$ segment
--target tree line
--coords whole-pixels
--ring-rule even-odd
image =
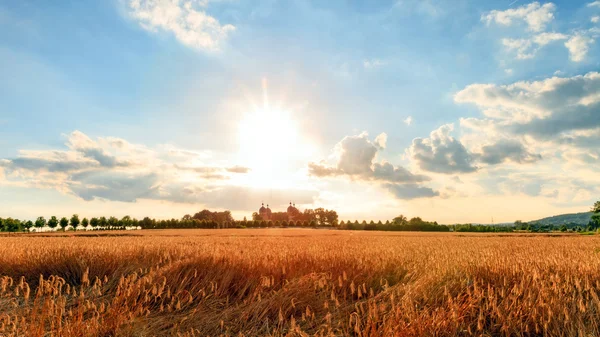
[[[353,222],[350,221],[346,222],[342,221],[339,226],[339,229],[352,230],[367,230],[390,231],[428,231],[447,232],[451,229],[445,225],[440,225],[436,222],[430,222],[422,220],[420,217],[416,217],[409,219],[402,215],[399,216],[390,221],[383,222],[379,220],[376,224],[373,220],[368,223],[365,221],[360,222],[356,220]]]
[[[84,229],[118,229],[135,228],[139,226],[139,220],[126,216],[120,219],[113,217],[95,217],[90,219],[86,218],[80,219],[77,213],[69,218],[65,217],[59,218],[52,216],[48,219],[41,216],[34,221],[28,220],[21,220],[10,218],[0,218],[0,231],[10,232],[40,230],[47,228],[54,230],[60,229],[64,231],[68,228],[73,230]]]
[[[111,217],[95,217],[81,219],[76,213],[69,218],[52,216],[48,219],[41,216],[34,221],[9,218],[0,218],[0,231],[6,232],[33,231],[40,231],[47,227],[53,230],[74,230],[159,229],[192,228],[216,229],[221,228],[268,228],[272,227],[321,228],[332,228],[344,230],[414,231],[465,232],[502,232],[525,231],[532,232],[571,231],[596,231],[600,229],[600,201],[596,201],[592,208],[593,214],[588,226],[546,225],[516,221],[512,226],[467,224],[441,225],[436,222],[423,221],[419,216],[409,219],[402,215],[396,217],[391,221],[382,222],[366,221],[342,221],[338,223],[338,217],[336,212],[320,208],[313,210],[306,210],[296,215],[297,219],[291,220],[275,217],[268,221],[253,216],[253,220],[235,220],[230,211],[214,212],[206,209],[191,215],[187,214],[180,219],[159,220],[146,217],[141,220],[127,216],[121,218]]]

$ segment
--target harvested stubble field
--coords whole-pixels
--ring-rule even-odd
[[[600,236],[497,235],[360,232],[292,229],[271,230],[181,230],[116,232],[106,236],[89,236],[96,233],[72,234],[17,235],[0,237],[0,336],[409,336],[524,335],[569,336],[600,335]]]

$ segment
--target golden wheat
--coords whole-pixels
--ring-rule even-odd
[[[527,335],[570,336],[600,335],[600,236],[491,235],[464,235],[448,233],[387,233],[288,229],[284,230],[189,230],[145,231],[106,237],[75,235],[25,235],[0,238],[0,336],[402,336]]]

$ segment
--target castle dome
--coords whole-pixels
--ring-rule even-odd
[[[264,202],[259,210],[259,213],[263,213],[266,212],[267,209],[264,207]]]
[[[287,212],[290,213],[294,210],[294,206],[293,208],[291,201],[290,204],[288,208],[287,207]]]

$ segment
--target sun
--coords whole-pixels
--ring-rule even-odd
[[[259,185],[263,187],[270,187],[288,185],[290,178],[298,168],[301,159],[311,152],[311,145],[301,134],[298,121],[296,119],[292,110],[284,108],[279,105],[275,107],[270,105],[266,93],[266,85],[263,81],[263,106],[254,106],[243,114],[238,126],[239,155],[238,159],[252,170],[248,177],[248,182],[252,185]]]
[[[297,124],[292,118],[289,112],[264,107],[246,114],[239,124],[239,134],[240,154],[242,161],[254,171],[273,177],[280,175],[283,171],[287,170],[289,162],[294,155],[294,151],[299,147],[298,142],[298,129]]]

